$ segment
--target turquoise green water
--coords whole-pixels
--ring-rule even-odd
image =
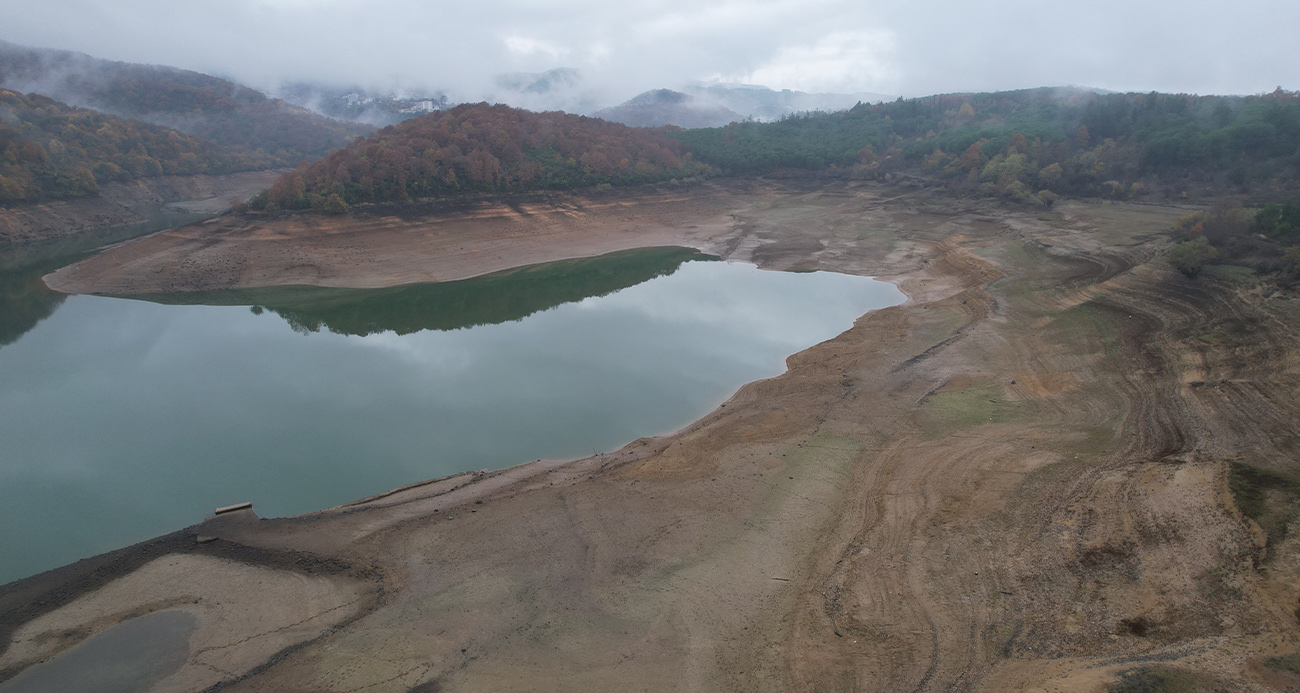
[[[82,232],[66,238],[22,244],[0,244],[0,346],[13,342],[56,310],[66,297],[46,288],[41,280],[42,275],[87,256],[98,247],[205,218],[209,215],[154,210],[145,222]]]
[[[656,249],[538,267],[453,284],[368,291],[296,288],[199,296],[152,296],[145,300],[75,295],[53,305],[45,316],[0,349],[0,577],[4,582],[197,522],[218,506],[251,500],[262,517],[295,514],[338,504],[413,482],[466,470],[502,468],[540,458],[571,458],[616,448],[638,437],[673,431],[708,412],[746,382],[782,373],[786,356],[844,331],[861,313],[904,300],[894,285],[832,273],[776,273],[740,264],[692,260],[688,250]],[[227,305],[177,305],[196,300]]]

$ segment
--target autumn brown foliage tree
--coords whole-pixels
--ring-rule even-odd
[[[663,129],[635,128],[592,118],[556,112],[536,113],[500,105],[470,104],[416,118],[387,128],[281,177],[253,206],[270,205],[288,209],[317,208],[336,194],[345,203],[396,201],[470,193],[576,188],[607,183],[615,185],[685,178],[709,173],[712,169],[695,161],[682,142],[666,135]]]
[[[102,183],[167,174],[213,173],[264,168],[268,162],[256,156],[238,153],[192,136],[145,123],[110,116],[85,109],[74,108],[48,98],[0,89],[0,204],[81,197],[95,194]]]
[[[372,131],[370,127],[336,121],[294,106],[237,83],[196,72],[155,65],[143,65],[104,60],[72,52],[19,46],[0,41],[0,76],[4,85],[17,91],[34,91],[63,102],[123,118],[137,119],[270,160],[273,165],[293,165],[305,158],[315,158],[345,144],[354,136]]]

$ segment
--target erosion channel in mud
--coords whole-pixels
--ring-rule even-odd
[[[406,484],[468,470],[500,468],[540,458],[576,458],[679,428],[718,406],[743,383],[780,374],[787,356],[842,332],[862,313],[904,300],[894,285],[844,274],[763,272],[750,265],[715,262],[682,248],[657,248],[523,268],[460,282],[363,290],[298,287],[133,297],[71,296],[40,322],[0,350],[0,509],[0,583],[197,522],[217,506],[251,500],[261,516],[297,515]]]

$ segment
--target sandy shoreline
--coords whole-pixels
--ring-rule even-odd
[[[465,279],[523,265],[592,256],[642,247],[676,245],[725,255],[737,240],[729,206],[738,190],[710,184],[693,193],[649,191],[637,198],[605,200],[574,196],[539,202],[486,202],[460,210],[427,216],[402,216],[382,208],[357,216],[292,215],[270,222],[232,216],[128,241],[85,261],[61,269],[46,277],[47,286],[65,293],[132,294],[256,287],[293,284],[355,288],[374,288],[410,283]]]
[[[223,516],[160,543],[11,584],[0,591],[0,627],[14,639],[0,657],[0,679],[128,616],[163,608],[162,561],[203,557],[210,581],[185,587],[200,596],[249,579],[244,566],[314,580],[266,604],[252,596],[204,602],[199,633],[209,647],[228,643],[248,665],[223,677],[222,690],[536,690],[538,680],[570,689],[821,690],[1101,690],[1122,671],[1157,660],[1239,685],[1262,685],[1260,657],[1300,649],[1293,609],[1300,596],[1300,537],[1282,539],[1261,569],[1259,528],[1236,509],[1227,490],[1228,460],[1245,452],[1261,467],[1287,465],[1297,434],[1300,359],[1296,359],[1295,306],[1222,281],[1187,282],[1161,261],[1159,232],[1183,211],[1153,206],[1064,203],[1047,212],[869,186],[798,187],[718,184],[692,193],[496,207],[429,218],[292,219],[263,226],[222,220],[129,242],[47,278],[59,290],[124,293],[252,286],[260,282],[366,286],[480,273],[568,253],[599,254],[624,243],[685,245],[775,269],[828,269],[896,281],[909,302],[869,313],[838,337],[789,357],[785,374],[744,386],[725,404],[683,430],[582,460],[533,463],[493,473],[457,475],[303,516],[271,520]],[[307,624],[289,645],[269,637],[294,619]],[[233,614],[263,611],[269,622],[250,626]],[[198,690],[197,679],[181,677],[170,690]]]

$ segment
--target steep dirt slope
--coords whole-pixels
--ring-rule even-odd
[[[87,230],[140,222],[159,208],[187,212],[216,214],[227,210],[233,200],[244,202],[270,185],[283,170],[271,170],[219,175],[165,176],[110,183],[102,187],[99,195],[92,197],[4,207],[0,207],[0,243],[23,242],[65,237]]]

